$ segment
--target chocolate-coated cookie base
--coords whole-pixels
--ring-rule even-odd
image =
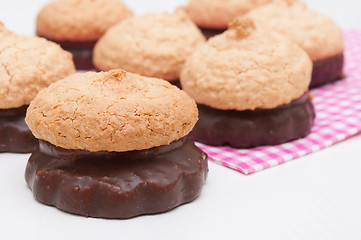
[[[11,109],[0,109],[0,152],[21,153],[28,153],[33,151],[38,147],[38,142],[33,135],[28,127],[25,122],[25,116],[28,105],[23,107]]]
[[[40,202],[54,206],[64,211],[85,216],[108,218],[129,218],[139,215],[157,213],[167,211],[184,203],[194,200],[200,193],[208,172],[207,155],[194,145],[193,141],[182,139],[168,145],[147,150],[118,153],[99,152],[95,153],[83,151],[68,150],[56,147],[48,143],[40,142],[39,149],[32,154],[28,162],[25,175],[28,186],[32,189],[34,197]]]
[[[219,146],[229,145],[236,148],[247,148],[265,145],[275,145],[287,142],[296,139],[301,138],[309,134],[314,121],[315,115],[313,106],[307,94],[299,99],[294,101],[289,104],[272,109],[257,109],[253,111],[249,110],[244,111],[226,110],[219,110],[203,105],[198,104],[199,114],[199,120],[190,135],[191,138],[202,143],[210,145]]]
[[[180,89],[182,89],[182,87],[179,79],[172,81],[170,81],[171,84],[176,86]]]
[[[94,66],[92,60],[92,55],[93,49],[96,43],[96,41],[88,42],[79,42],[63,41],[59,41],[47,38],[38,34],[39,37],[42,37],[46,38],[51,41],[58,43],[63,49],[72,53],[75,66],[77,70],[90,70],[94,69]]]
[[[218,35],[222,33],[228,29],[215,29],[205,28],[199,27],[199,28],[203,34],[205,36],[207,40],[212,37],[216,35]]]
[[[314,62],[313,65],[312,79],[310,84],[310,88],[315,88],[338,80],[342,78],[343,76],[344,55],[342,54],[326,59]]]
[[[64,50],[71,52],[73,56],[73,60],[77,70],[90,70],[94,69],[94,66],[92,61],[92,57],[93,49],[95,45],[96,42],[58,42]]]

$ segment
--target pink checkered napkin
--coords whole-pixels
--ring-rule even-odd
[[[315,106],[316,114],[315,124],[310,135],[303,139],[296,140],[285,144],[274,146],[268,146],[250,149],[235,149],[228,147],[213,147],[202,144],[196,144],[201,148],[210,156],[211,161],[238,171],[247,175],[263,170],[320,150],[346,139],[356,134],[361,132],[361,31],[346,31],[344,35],[346,45],[345,54],[346,61],[345,72],[347,77],[343,80],[312,91],[314,98],[313,102]]]

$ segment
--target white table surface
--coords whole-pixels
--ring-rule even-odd
[[[200,197],[193,202],[182,206],[164,214],[138,217],[127,220],[106,220],[81,217],[64,213],[55,208],[42,205],[34,199],[24,180],[24,171],[29,155],[0,154],[0,239],[172,239],[334,239],[361,239],[361,135],[360,135],[325,150],[296,160],[280,166],[248,176],[209,162],[209,176]],[[34,33],[34,19],[41,5],[49,1],[41,0],[0,0],[0,19],[9,28],[19,33],[30,35]],[[361,0],[308,0],[308,5],[331,16],[344,28],[361,29]],[[170,10],[187,0],[127,0],[126,2],[137,14]]]

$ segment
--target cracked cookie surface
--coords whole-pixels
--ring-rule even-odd
[[[255,8],[267,3],[271,2],[273,0],[190,0],[186,8],[188,13],[191,18],[198,26],[208,28],[213,28],[226,29],[228,24],[237,17],[242,15]]]
[[[110,151],[121,152],[146,149],[159,146],[166,145],[187,135],[194,126],[198,118],[198,112],[195,102],[185,93],[166,81],[153,78],[149,78],[119,70],[111,70],[113,71],[96,73],[92,72],[75,74],[53,84],[49,88],[42,90],[29,106],[27,114],[26,121],[34,135],[39,139],[47,141],[57,146],[68,149],[80,149],[94,152],[103,151]]]
[[[187,61],[182,71],[180,80],[183,88],[197,103],[207,105],[214,108],[226,110],[253,110],[257,108],[268,109],[287,104],[303,95],[307,90],[311,79],[312,63],[307,53],[284,36],[264,30],[254,25],[253,21],[247,18],[239,18],[230,24],[230,29],[222,34],[212,38],[195,52]]]
[[[253,19],[256,24],[282,34],[296,43],[310,55],[312,61],[316,61],[336,56],[342,54],[344,50],[343,34],[341,28],[330,18],[322,14],[309,9],[304,3],[298,0],[282,0],[265,5],[250,12],[246,16]]]
[[[106,31],[110,27],[127,18],[132,16],[133,14],[123,3],[118,0],[57,0],[46,5],[42,8],[37,17],[37,34],[58,41],[94,41],[100,38]]]
[[[17,108],[28,104],[36,95],[39,90],[46,87],[52,83],[69,75],[75,72],[75,69],[71,54],[65,51],[58,45],[42,38],[17,35],[8,30],[2,25],[0,25],[0,95],[1,99],[0,104],[0,109]]]
[[[155,77],[171,81],[179,79],[180,72],[187,58],[201,45],[205,42],[205,39],[199,30],[183,11],[180,10],[173,13],[151,14],[129,18],[109,29],[105,35],[97,42],[93,52],[93,62],[96,68],[104,71],[121,68],[127,71],[136,73],[150,77]]]

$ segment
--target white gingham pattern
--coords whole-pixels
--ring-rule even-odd
[[[247,175],[259,171],[266,169],[323,149],[361,132],[361,31],[346,31],[344,35],[346,45],[345,54],[345,58],[346,62],[345,67],[346,78],[341,81],[323,87],[312,91],[314,98],[313,102],[316,110],[316,117],[315,124],[310,135],[305,138],[290,142],[282,145],[261,147],[250,149],[235,149],[228,147],[213,147],[197,143],[210,157],[211,161],[238,171]]]

